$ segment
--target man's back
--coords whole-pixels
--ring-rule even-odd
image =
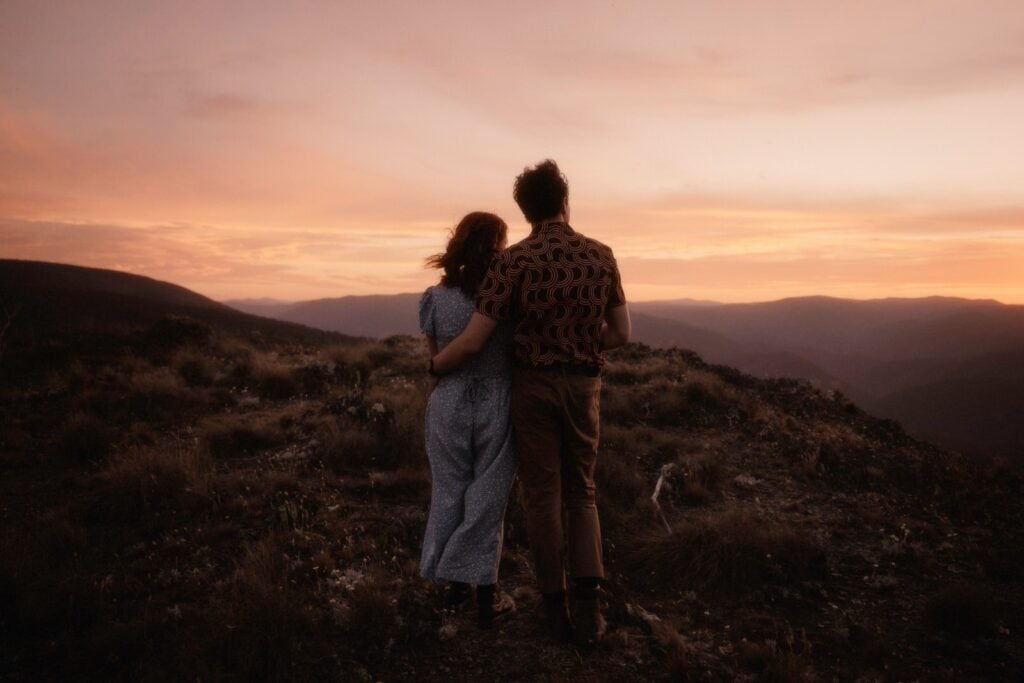
[[[612,249],[579,233],[563,222],[550,222],[539,226],[525,239],[511,246],[493,262],[478,299],[477,311],[497,320],[512,319],[515,325],[513,342],[517,361],[532,366],[547,366],[564,363],[599,367],[603,362],[601,352],[601,328],[608,309],[626,303]]]

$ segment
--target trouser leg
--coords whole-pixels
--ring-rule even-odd
[[[509,490],[515,473],[516,463],[511,427],[508,418],[508,392],[507,387],[488,387],[486,400],[475,406],[472,451],[474,455],[472,479],[464,493],[464,515],[448,541],[438,565],[438,574],[447,578],[454,578],[474,584],[490,584],[497,580],[503,531],[503,521]]]
[[[451,395],[461,389],[449,383],[437,387],[428,404],[426,417],[425,444],[431,471],[432,483],[430,507],[421,556],[420,569],[422,577],[434,579],[459,579],[459,577],[448,577],[438,573],[438,566],[450,537],[463,521],[465,493],[473,478],[472,463],[469,438],[470,425],[458,411],[447,410],[443,407],[450,404]]]
[[[551,381],[553,377],[542,373],[523,371],[514,376],[511,403],[511,416],[516,436],[522,497],[526,516],[528,540],[534,560],[539,589],[546,594],[566,589],[563,566],[562,502],[561,495],[561,455],[562,441],[560,408],[556,389]]]
[[[599,438],[601,379],[582,376],[566,376],[564,388],[563,456],[565,460],[563,470],[563,492],[567,514],[567,528],[570,568],[572,577],[603,577],[602,542],[594,479]]]

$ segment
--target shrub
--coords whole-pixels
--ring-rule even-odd
[[[194,353],[180,354],[175,363],[178,373],[188,387],[206,387],[213,384],[216,374],[216,368],[208,356]]]

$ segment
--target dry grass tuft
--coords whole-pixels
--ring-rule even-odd
[[[179,418],[182,412],[194,410],[204,403],[204,395],[186,387],[180,377],[169,368],[155,367],[137,371],[127,381],[123,401],[131,417],[139,420],[162,421]],[[110,396],[108,400],[117,401],[118,397]]]
[[[215,458],[227,458],[254,454],[259,451],[280,445],[285,439],[278,426],[269,417],[254,415],[215,418],[207,421],[200,427],[200,440],[207,452]]]
[[[290,566],[293,561],[282,537],[273,534],[247,546],[244,555],[219,602],[222,609],[219,650],[223,653],[225,669],[242,680],[288,680],[296,676],[305,646],[318,641],[318,635],[326,626],[326,611],[319,613],[303,603],[303,596],[290,580]]]
[[[400,623],[395,590],[385,585],[381,580],[372,578],[357,585],[351,593],[346,603],[347,609],[343,625],[351,646],[361,659],[372,661],[384,657],[393,648],[398,637]]]
[[[688,454],[679,460],[678,465],[684,479],[682,489],[679,496],[684,502],[695,505],[707,504],[720,496],[722,483],[724,476],[724,467],[720,458],[710,453],[700,452]]]
[[[362,424],[347,420],[338,420],[324,423],[318,433],[319,446],[316,451],[321,460],[335,473],[355,471],[364,472],[368,469],[384,466],[387,454],[384,450],[379,430],[372,425]]]
[[[674,585],[717,591],[736,592],[752,588],[772,579],[793,580],[822,577],[826,567],[824,552],[807,536],[741,511],[728,511],[718,516],[680,526],[671,534],[651,532],[633,540],[624,552],[623,567],[643,586],[663,589]]]
[[[255,389],[259,396],[271,400],[284,400],[296,396],[300,391],[300,384],[297,380],[293,371],[287,367],[271,365],[264,365],[254,370],[252,377]]]
[[[678,363],[673,363],[669,358],[652,355],[641,359],[625,360],[617,356],[606,364],[603,373],[603,380],[611,384],[626,385],[634,385],[643,384],[657,378],[672,377],[680,376],[681,368]]]
[[[76,463],[96,462],[101,461],[107,457],[111,450],[114,436],[112,431],[106,423],[93,416],[82,413],[77,413],[71,416],[58,437],[56,447],[57,454],[71,462]]]
[[[214,474],[212,460],[203,451],[137,448],[120,454],[112,458],[105,469],[97,475],[97,494],[87,513],[91,521],[131,523],[144,531],[164,527],[175,518],[196,512],[209,504],[209,493]]]

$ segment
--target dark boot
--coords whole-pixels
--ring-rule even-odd
[[[570,642],[572,638],[572,631],[565,590],[552,593],[543,593],[545,619],[549,633],[557,642],[566,643]]]
[[[445,597],[444,604],[444,609],[456,609],[460,607],[467,601],[470,596],[470,585],[467,583],[453,581],[449,582]]]
[[[600,603],[598,595],[598,579],[591,577],[583,577],[573,580],[572,595],[572,623],[574,638],[577,645],[588,646],[598,643],[605,633],[607,626],[604,618],[600,610]]]
[[[483,584],[476,587],[478,626],[482,629],[486,630],[492,628],[495,620],[502,615],[506,614],[511,608],[499,604],[498,597],[495,584]]]

